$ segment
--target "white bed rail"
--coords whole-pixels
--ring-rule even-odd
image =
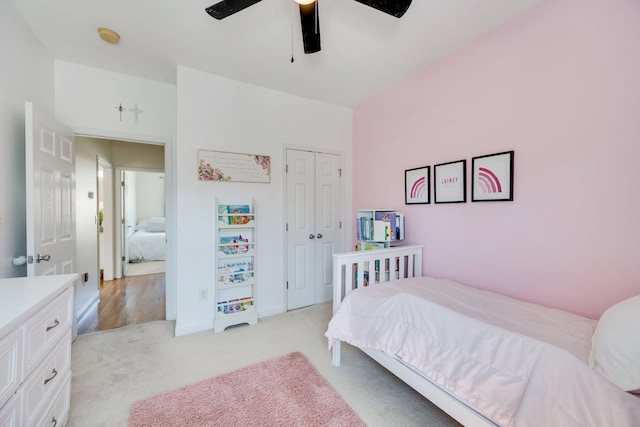
[[[422,259],[423,245],[407,245],[382,249],[341,253],[333,254],[333,313],[337,311],[344,297],[354,289],[404,278],[422,276]],[[335,342],[332,351],[332,359],[334,366],[340,366],[340,342]]]

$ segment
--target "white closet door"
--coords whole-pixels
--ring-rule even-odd
[[[341,197],[340,176],[341,164],[339,155],[316,153],[315,158],[315,230],[316,234],[315,245],[315,277],[316,303],[332,300],[332,254],[342,251],[342,235],[340,219],[341,207]]]
[[[340,218],[342,203],[340,176],[341,159],[339,155],[287,149],[287,228],[286,232],[287,254],[287,309],[290,310],[330,300],[332,296],[332,254],[342,250],[342,236]]]

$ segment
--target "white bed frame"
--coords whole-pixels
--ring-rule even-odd
[[[365,279],[365,271],[368,271],[368,286],[404,278],[422,276],[422,257],[423,245],[408,245],[383,249],[333,254],[333,313],[337,311],[344,297],[355,288],[363,286]],[[376,350],[359,348],[366,354],[399,378],[449,415],[465,426],[473,427],[478,426],[496,426],[493,422],[480,414],[416,371],[396,358]],[[336,342],[333,347],[332,354],[333,366],[340,367],[341,342]],[[380,266],[384,266],[383,271],[375,271]]]

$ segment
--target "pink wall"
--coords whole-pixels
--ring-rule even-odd
[[[354,113],[354,210],[365,208],[395,208],[406,213],[407,242],[425,244],[424,273],[438,277],[448,277],[471,285],[596,318],[610,305],[640,292],[640,49],[640,3],[636,0],[547,0],[536,8],[388,92],[358,107]],[[470,177],[471,157],[515,149],[514,202],[472,202],[468,184],[466,204],[404,205],[404,169],[466,159]]]

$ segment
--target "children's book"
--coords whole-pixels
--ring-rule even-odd
[[[246,224],[251,221],[252,217],[246,214],[250,214],[250,209],[249,205],[229,205],[228,209],[230,224],[237,225]]]
[[[229,211],[228,210],[228,205],[224,205],[220,204],[222,205],[218,205],[218,211],[219,215],[218,217],[218,221],[228,224],[230,224],[230,218],[228,215]]]

